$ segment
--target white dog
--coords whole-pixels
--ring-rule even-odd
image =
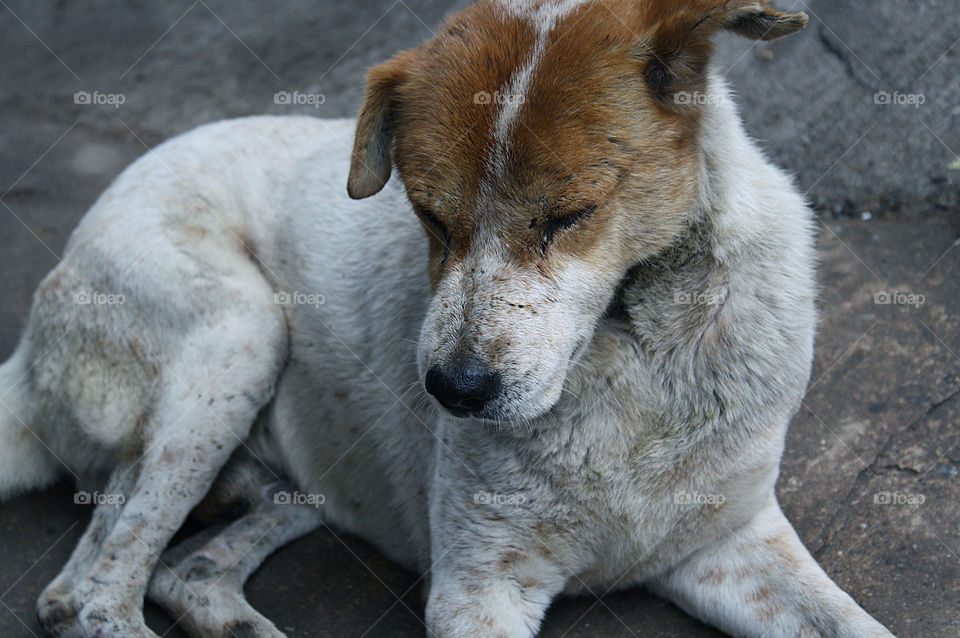
[[[709,70],[710,35],[722,29],[769,40],[800,30],[807,17],[778,13],[757,0],[486,0],[450,18],[432,40],[373,69],[358,121],[261,117],[211,124],[162,145],[128,168],[95,204],[70,238],[62,263],[39,285],[21,344],[0,370],[0,498],[54,482],[66,464],[103,497],[69,563],[39,598],[39,621],[54,637],[152,637],[140,611],[145,594],[162,604],[196,636],[283,636],[242,597],[243,582],[271,551],[323,524],[360,535],[401,564],[429,575],[426,632],[436,638],[533,637],[556,595],[646,585],[694,615],[736,636],[891,636],[819,569],[779,509],[773,490],[787,427],[808,382],[815,325],[812,216],[786,175],[770,165],[744,133],[723,81]],[[229,504],[246,511],[227,526],[159,555],[191,511],[198,517]]]

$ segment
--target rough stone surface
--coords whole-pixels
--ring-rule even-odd
[[[951,0],[915,0],[911,2],[856,0],[786,0],[777,4],[787,10],[805,11],[811,17],[808,27],[795,36],[770,43],[755,43],[730,37],[723,39],[720,50],[721,65],[735,84],[748,128],[766,146],[777,161],[797,174],[799,183],[819,209],[831,216],[857,216],[866,211],[880,216],[911,217],[960,208],[960,170],[948,168],[960,155],[960,10]]]
[[[952,637],[960,634],[960,282],[960,170],[948,168],[960,156],[960,11],[949,0],[811,2],[779,3],[811,14],[811,25],[797,36],[767,45],[722,36],[717,56],[737,90],[747,126],[781,165],[791,169],[820,212],[822,319],[811,389],[791,429],[778,490],[785,510],[828,573],[899,636]],[[8,356],[22,327],[32,288],[53,265],[74,223],[115,175],[148,147],[206,121],[254,113],[310,113],[326,117],[351,115],[360,103],[363,69],[427,37],[445,13],[464,4],[425,0],[380,0],[355,3],[229,0],[38,2],[8,0],[0,9],[0,355]],[[252,602],[291,636],[423,636],[421,591],[416,576],[401,571],[358,540],[322,530],[280,551],[252,579],[247,589]],[[36,596],[64,563],[90,513],[72,502],[72,486],[65,485],[0,507],[0,635],[15,638],[41,635],[32,611]],[[670,605],[638,590],[602,597],[558,600],[548,615],[543,636],[720,636]],[[122,106],[74,104],[77,91],[124,95]],[[324,96],[323,104],[292,106],[273,102],[276,91]],[[156,631],[172,638],[184,635],[158,610],[148,606],[147,617]],[[920,106],[874,103],[879,91],[905,96]],[[895,303],[876,303],[884,291]]]

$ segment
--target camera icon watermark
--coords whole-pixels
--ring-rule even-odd
[[[875,305],[888,305],[911,306],[917,309],[924,304],[926,299],[924,294],[909,293],[896,291],[892,292],[884,291],[875,292],[873,301]]]
[[[298,91],[289,92],[287,91],[279,91],[274,94],[273,98],[274,104],[281,105],[290,105],[295,106],[308,105],[318,109],[326,102],[326,98],[324,94],[318,93],[306,93]]]
[[[726,498],[723,494],[717,493],[702,493],[683,491],[674,494],[674,502],[676,505],[695,506],[718,506],[722,505],[726,502]]]
[[[302,493],[298,491],[289,492],[287,491],[278,491],[273,496],[273,502],[277,505],[300,505],[318,508],[325,504],[326,498],[324,494],[308,493]]]
[[[77,305],[117,306],[125,303],[125,295],[118,293],[106,293],[98,291],[88,291],[82,290],[74,293],[73,298],[73,302]]]
[[[903,106],[911,106],[918,108],[927,102],[925,94],[919,93],[912,94],[896,92],[879,91],[874,94],[874,104],[884,106],[892,105]]]
[[[680,105],[694,106],[717,105],[725,103],[726,99],[725,95],[707,93],[700,91],[689,92],[685,91],[681,91],[674,94],[674,103]]]
[[[98,91],[91,92],[85,91],[78,91],[73,95],[74,103],[78,105],[108,105],[118,109],[126,100],[125,94],[120,93],[102,93]]]
[[[480,91],[474,94],[473,99],[475,104],[482,105],[490,105],[523,104],[526,97],[522,94],[505,94],[497,90],[492,93],[485,91]]]
[[[724,294],[716,293],[694,292],[693,293],[680,291],[675,293],[674,298],[674,303],[678,305],[691,305],[714,306],[722,305],[725,299]]]
[[[918,506],[924,504],[926,500],[925,494],[909,494],[897,492],[881,491],[874,494],[874,504],[879,505],[905,505]]]
[[[117,493],[102,493],[98,491],[91,492],[83,491],[79,491],[74,494],[74,504],[79,505],[91,505],[95,506],[104,505],[119,507],[125,503],[126,498],[123,494]]]
[[[482,490],[477,492],[473,495],[474,505],[487,506],[520,506],[525,504],[527,500],[525,495],[520,492],[509,493],[491,492]]]
[[[324,304],[326,300],[325,296],[321,293],[306,293],[298,291],[277,291],[274,295],[274,302],[276,305],[291,306],[311,306],[318,307]]]

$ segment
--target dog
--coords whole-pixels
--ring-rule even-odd
[[[774,490],[788,425],[809,380],[816,320],[813,217],[790,178],[769,163],[745,134],[726,85],[710,63],[712,35],[722,30],[769,41],[803,28],[806,15],[780,13],[760,0],[483,0],[450,17],[431,40],[372,69],[357,121],[256,116],[207,125],[158,146],[125,170],[94,204],[70,238],[61,263],[38,285],[21,342],[0,372],[0,498],[53,484],[69,468],[97,498],[92,520],[61,574],[39,595],[38,618],[45,631],[58,637],[155,637],[142,620],[145,595],[166,608],[193,636],[281,637],[282,633],[244,600],[242,584],[272,550],[323,525],[364,537],[392,560],[427,577],[425,631],[433,638],[533,637],[555,596],[644,586],[732,636],[865,638],[893,635],[834,584],[812,558],[779,508]],[[169,549],[168,544],[189,515],[211,521],[226,509],[234,518]]]

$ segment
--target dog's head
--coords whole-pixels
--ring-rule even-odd
[[[410,200],[429,237],[433,298],[422,328],[418,355],[427,390],[454,414],[501,420],[532,418],[548,410],[559,399],[569,366],[584,349],[627,270],[670,245],[691,222],[699,186],[698,138],[712,33],[724,28],[754,39],[775,39],[803,27],[807,16],[781,14],[757,0],[543,0],[488,0],[471,6],[450,18],[433,39],[370,70],[364,106],[359,115],[348,186],[352,198],[372,196],[384,186],[396,164]]]

